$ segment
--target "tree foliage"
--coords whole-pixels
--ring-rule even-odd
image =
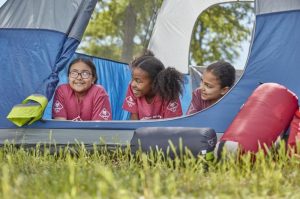
[[[99,1],[95,11],[85,33],[83,41],[83,44],[80,49],[89,54],[93,55],[127,62],[131,60],[133,55],[136,54],[146,48],[153,25],[153,19],[163,0],[105,0],[103,1]]]
[[[251,31],[252,27],[249,26],[253,24],[254,12],[252,3],[234,3],[214,6],[202,13],[194,26],[194,30],[192,35],[190,51],[190,58],[197,65],[204,65],[210,62],[222,59],[231,62],[239,57],[241,48],[242,48],[241,43],[250,38]]]
[[[129,62],[135,54],[140,52],[147,47],[153,27],[154,20],[157,12],[163,0],[100,0],[98,3],[85,33],[80,49],[85,53],[100,57]],[[229,61],[236,59],[239,55],[239,50],[241,47],[241,42],[249,38],[250,32],[249,24],[253,18],[253,6],[249,3],[236,3],[234,4],[227,4],[213,7],[204,12],[197,21],[192,35],[190,47],[190,58],[192,62],[198,65],[202,65],[215,60],[222,59]]]

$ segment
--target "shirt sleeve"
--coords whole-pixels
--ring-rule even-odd
[[[182,114],[182,108],[181,103],[179,98],[178,98],[174,101],[167,102],[164,109],[165,109],[163,116],[163,118],[169,118],[182,116],[183,112]]]
[[[112,115],[111,108],[110,104],[109,97],[105,90],[101,90],[96,93],[93,104],[92,120],[112,120]]]
[[[138,113],[138,109],[137,98],[134,96],[130,85],[129,84],[127,91],[125,99],[123,103],[123,104],[122,108],[127,111],[131,113]]]
[[[63,88],[59,86],[55,92],[52,108],[52,118],[60,117],[65,118],[67,119],[67,115],[65,102]]]
[[[197,90],[194,90],[192,94],[192,100],[187,111],[186,115],[189,115],[199,111],[203,109],[202,108],[200,101],[201,101],[201,96],[198,96],[199,91],[198,93]]]

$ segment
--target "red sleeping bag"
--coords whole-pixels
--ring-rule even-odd
[[[241,150],[241,152],[257,152],[260,146],[265,146],[270,147],[277,139],[281,135],[286,131],[298,107],[298,100],[296,95],[283,86],[275,83],[264,83],[257,88],[248,99],[229,127],[221,137],[220,141],[224,147],[224,143],[231,141],[228,143],[237,143]]]
[[[290,125],[290,130],[288,140],[288,146],[291,148],[289,149],[294,149],[296,146],[296,142],[299,142],[300,140],[300,110],[297,110],[295,114],[293,119]],[[295,151],[298,153],[299,153],[299,151]]]

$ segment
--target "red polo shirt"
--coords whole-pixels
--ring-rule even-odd
[[[211,101],[203,100],[201,97],[201,93],[200,88],[197,88],[197,89],[193,91],[192,96],[192,100],[190,105],[186,114],[189,115],[193,113],[195,113],[202,110],[203,109],[208,107],[212,105],[213,103],[209,102]]]
[[[163,100],[160,96],[156,95],[151,103],[149,104],[144,96],[142,97],[136,98],[133,93],[130,85],[129,84],[125,100],[123,104],[123,109],[131,113],[137,113],[140,120],[159,119],[170,118],[180,116],[182,115],[182,109],[181,104],[179,98],[174,101],[167,101]]]
[[[78,99],[69,84],[63,84],[58,87],[55,93],[52,109],[52,118],[58,117],[62,117],[67,118],[67,120],[79,121],[98,120],[111,120],[112,118],[111,109],[108,95],[103,87],[99,85],[93,85],[91,87],[83,98],[80,103]]]

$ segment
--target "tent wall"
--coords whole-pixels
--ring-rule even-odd
[[[154,28],[148,48],[153,51],[156,56],[167,66],[171,66],[175,67],[180,71],[186,74],[188,73],[189,60],[189,52],[191,37],[195,22],[201,13],[208,8],[213,5],[221,3],[232,2],[237,2],[237,0],[164,0],[163,4],[158,14]]]
[[[77,128],[126,129],[134,129],[139,127],[152,126],[178,126],[201,127],[209,127],[214,129],[219,133],[224,132],[230,124],[238,112],[240,108],[258,85],[262,82],[275,82],[285,86],[300,96],[300,77],[299,79],[300,69],[298,66],[300,62],[300,13],[299,6],[300,2],[294,7],[278,7],[279,12],[273,12],[264,7],[259,7],[260,3],[269,0],[257,0],[256,9],[260,11],[256,16],[256,26],[253,35],[251,49],[243,76],[227,95],[222,98],[219,102],[207,109],[189,116],[179,118],[160,121],[149,121],[127,122],[118,121],[110,122],[89,122],[76,123]],[[56,123],[56,128],[72,127],[75,124],[63,122],[64,123]],[[50,121],[44,125],[51,128],[54,124]],[[295,1],[285,1],[285,4],[295,4]],[[36,123],[34,127],[39,127]]]
[[[291,0],[287,1],[275,0],[276,1],[270,0],[266,0],[262,1],[257,1],[256,12],[257,15],[272,13],[277,12],[292,10],[299,10],[299,0]]]
[[[58,74],[73,55],[80,41],[83,32],[90,18],[92,12],[96,4],[97,0],[67,0],[63,1],[59,0],[41,0],[37,1],[33,0],[8,0],[0,9],[0,56],[2,73],[0,77],[0,93],[4,94],[0,99],[0,128],[15,127],[5,118],[13,106],[20,103],[28,96],[34,93],[42,94],[50,99],[58,82]]]
[[[249,56],[244,73],[240,80],[226,96],[218,103],[208,109],[196,114],[201,126],[209,126],[214,128],[218,131],[224,132],[238,112],[240,108],[258,85],[265,82],[273,82],[281,84],[285,86],[300,97],[300,77],[299,79],[300,69],[299,65],[300,57],[300,9],[300,1],[284,1],[284,7],[281,0],[272,1],[272,9],[266,6],[266,2],[271,2],[267,0],[258,0],[256,6],[257,13],[256,18],[256,24]]]
[[[84,54],[76,53],[72,59],[79,57],[85,57],[91,59],[93,62],[95,64],[98,76],[98,84],[100,84],[105,88],[109,95],[112,111],[113,120],[127,120],[129,117],[129,113],[123,110],[122,107],[125,97],[127,89],[131,79],[131,71],[128,64],[118,62],[106,59],[90,56]],[[181,100],[182,106],[184,113],[186,112],[188,107],[191,100],[191,83],[189,75],[185,75],[185,83],[183,91],[183,95],[181,96]],[[59,74],[59,85],[68,82],[67,75],[67,71],[68,67],[65,67]],[[47,107],[43,119],[51,119],[51,110],[52,102],[51,100]]]
[[[129,83],[131,79],[131,73],[130,69],[127,64],[110,60],[89,56],[84,54],[76,53],[70,61],[78,57],[84,57],[92,60],[96,67],[97,75],[98,75],[98,79],[97,83],[103,86],[109,95],[112,111],[113,120],[126,120],[129,116],[128,112],[122,110],[122,104],[126,94],[126,90]],[[68,83],[68,76],[67,74],[69,62],[64,69],[59,73],[59,85],[61,84]],[[52,119],[51,107],[52,109],[52,99],[48,104],[44,114],[43,119]]]
[[[282,84],[300,96],[300,67],[298,66],[300,62],[300,5],[300,1],[290,0],[256,0],[256,7],[257,12],[256,21],[256,25],[252,40],[252,44],[245,71],[240,80],[224,98],[211,107],[198,113],[189,116],[163,120],[151,121],[113,121],[91,122],[54,121],[50,120],[37,122],[29,126],[23,127],[27,130],[34,129],[85,129],[99,131],[99,129],[104,130],[122,130],[126,131],[148,126],[185,127],[209,127],[214,129],[219,133],[224,132],[238,112],[240,108],[256,87],[262,82],[273,82]],[[25,46],[23,50],[17,51],[11,55],[1,48],[1,67],[9,72],[1,73],[0,83],[5,86],[1,88],[1,93],[6,93],[19,99],[10,98],[2,100],[4,95],[1,96],[1,125],[5,124],[5,128],[15,128],[12,124],[8,123],[2,118],[6,116],[5,111],[9,110],[13,104],[18,103],[25,97],[33,92],[34,88],[30,89],[27,88],[27,83],[19,80],[22,76],[16,68],[24,62],[29,65],[26,61],[30,59],[31,52],[26,58],[26,60],[18,63],[2,61],[8,57],[13,55],[14,60],[18,60],[21,52],[27,52]],[[13,48],[13,39],[9,39],[6,33],[5,37],[0,36],[0,47],[4,46],[8,49]],[[36,66],[38,75],[44,76],[49,75],[50,71],[44,62],[40,64],[46,67],[43,70]],[[177,50],[168,46],[167,51]],[[267,6],[268,2],[272,6],[272,10]],[[174,51],[173,57],[174,59],[178,56]],[[49,52],[46,56],[53,56]],[[41,84],[40,80],[35,81]],[[9,67],[12,63],[14,67]],[[34,140],[34,135],[30,135]],[[14,100],[12,103],[8,100]],[[61,136],[69,136],[65,134]],[[9,34],[13,35],[10,31]],[[33,48],[38,46],[34,45]],[[165,40],[163,43],[169,40]]]

